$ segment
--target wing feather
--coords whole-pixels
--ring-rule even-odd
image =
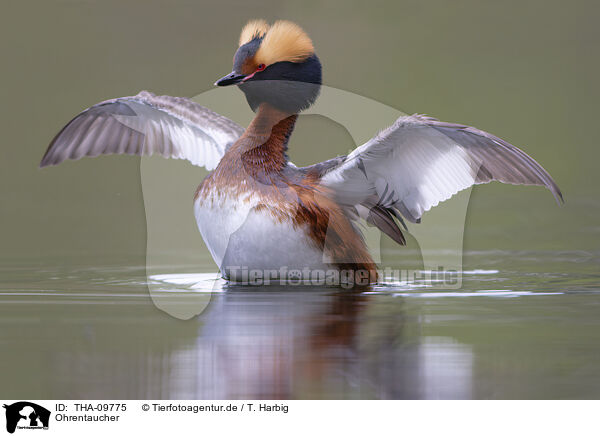
[[[88,108],[73,119],[57,134],[50,144],[41,162],[40,167],[58,164],[68,159],[76,160],[85,157],[95,157],[107,154],[150,155],[157,154],[167,158],[188,160],[193,164],[211,169],[215,168],[228,147],[240,137],[244,129],[234,122],[186,98],[155,95],[143,90],[139,95],[105,101]]]
[[[474,185],[494,181],[512,184],[544,186],[550,190],[559,204],[563,201],[562,194],[552,178],[545,169],[523,151],[503,140],[473,127],[439,121],[419,114],[400,118],[391,126],[354,151],[322,176],[321,184],[333,192],[337,200],[347,206],[364,205],[373,208],[373,197],[377,198],[377,207],[398,211],[411,222],[419,222],[423,213],[462,190]],[[385,224],[389,229],[389,220]]]

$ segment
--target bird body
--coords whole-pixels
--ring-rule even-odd
[[[199,186],[195,196],[195,213],[199,229],[212,255],[226,278],[235,279],[235,271],[240,272],[242,268],[255,271],[270,271],[271,278],[285,278],[290,270],[308,280],[312,271],[327,271],[327,264],[339,267],[347,263],[364,269],[375,275],[375,266],[360,235],[355,229],[340,207],[325,194],[325,188],[318,186],[319,179],[312,172],[305,172],[291,164],[286,157],[287,143],[298,116],[284,113],[268,105],[262,105],[247,130],[227,151],[216,168]],[[348,242],[344,244],[326,243],[336,237]]]
[[[310,274],[305,272],[315,270],[326,271],[327,266],[323,261],[323,253],[312,244],[307,226],[298,226],[294,224],[293,215],[286,216],[286,211],[278,210],[278,217],[265,208],[265,204],[256,198],[244,197],[229,197],[209,206],[204,202],[196,200],[194,206],[196,221],[201,234],[214,260],[220,267],[223,277],[229,280],[241,282],[249,280],[250,271],[269,272],[265,280],[276,280],[287,277],[290,271],[298,272],[303,280],[310,280]],[[264,280],[261,275],[255,280]]]
[[[400,226],[406,220],[419,224],[423,213],[460,191],[473,185],[497,180],[506,183],[545,186],[562,202],[562,194],[548,173],[522,150],[486,132],[463,125],[443,122],[421,115],[403,117],[346,156],[340,156],[308,167],[298,168],[289,161],[286,154],[289,139],[300,112],[313,104],[318,96],[321,83],[321,65],[310,39],[300,27],[285,20],[271,25],[257,19],[244,27],[234,59],[233,71],[215,83],[220,86],[237,85],[256,114],[247,129],[220,115],[185,98],[158,96],[145,91],[137,95],[102,102],[84,111],[67,124],[52,141],[40,166],[55,165],[65,160],[104,154],[160,155],[189,161],[212,171],[198,188],[194,197],[194,211],[199,230],[212,256],[225,278],[235,281],[253,279],[311,279],[334,273],[334,280],[366,285],[377,280],[376,266],[369,253],[358,226],[361,220],[375,226],[402,246],[406,242]]]

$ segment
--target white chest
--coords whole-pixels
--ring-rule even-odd
[[[194,206],[196,221],[201,234],[213,258],[226,278],[236,281],[244,280],[248,275],[255,274],[273,277],[286,277],[290,271],[295,275],[304,270],[302,277],[306,278],[307,271],[317,269],[324,270],[323,253],[312,244],[305,228],[293,225],[292,220],[276,218],[268,211],[258,207],[261,202],[251,196],[241,198],[222,197],[218,199],[196,200]]]

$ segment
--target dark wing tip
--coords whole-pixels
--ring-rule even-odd
[[[563,206],[565,203],[565,201],[562,193],[558,186],[554,185],[552,190],[551,191],[555,198],[559,206]]]
[[[61,146],[56,144],[59,140],[74,124],[90,113],[95,107],[100,106],[107,103],[103,102],[82,111],[74,117],[65,125],[62,128],[54,137],[49,144],[39,165],[39,168],[44,168],[44,167],[57,165],[68,158],[58,159],[54,156],[56,151],[56,146],[60,147]],[[63,143],[62,146],[66,146]]]
[[[393,218],[394,214],[389,209],[379,206],[375,206],[370,209],[367,219],[367,222],[375,226],[397,243],[402,246],[406,246],[406,240],[402,232]]]
[[[50,155],[50,152],[54,143],[54,140],[49,146],[42,159],[39,164],[39,169],[44,168],[49,166],[53,166],[57,164],[57,162],[54,162]]]
[[[59,165],[60,161],[55,161],[52,159],[48,157],[44,156],[38,167],[38,168],[42,169],[47,167]]]
[[[508,142],[492,134],[473,127],[459,124],[443,122],[427,117],[420,117],[425,124],[435,128],[453,140],[475,157],[481,159],[484,164],[480,169],[482,175],[478,174],[477,178],[485,182],[496,180],[506,183],[544,186],[550,190],[559,206],[565,203],[561,190],[548,172],[535,160],[522,150]],[[503,153],[486,155],[486,150],[495,149]],[[464,140],[469,137],[480,139],[473,141]]]
[[[39,168],[43,168],[56,165],[59,162],[57,162],[52,158],[51,153],[52,150],[56,140],[62,131],[63,130],[58,134],[56,136],[49,145],[41,161],[40,160]]]
[[[105,143],[101,149],[96,148],[96,154],[89,154],[98,136],[98,132],[91,133],[90,128],[92,124],[101,120],[104,129],[116,128],[105,123],[111,121],[113,115],[136,116],[135,112],[128,104],[126,100],[133,97],[122,97],[124,98],[103,101],[86,109],[75,116],[56,134],[48,146],[38,168],[57,165],[66,160],[78,160],[86,156],[95,156],[113,151],[114,144]],[[118,128],[131,130],[126,126],[119,123]]]

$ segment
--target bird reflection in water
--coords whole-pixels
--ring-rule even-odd
[[[294,290],[272,287],[259,292],[238,286],[229,286],[227,292],[217,296],[202,317],[202,327],[194,344],[173,352],[170,361],[172,368],[171,393],[174,397],[222,399],[363,398],[470,398],[472,359],[470,348],[446,338],[424,338],[420,336],[420,319],[407,314],[404,303],[395,298],[393,304],[386,304],[366,293],[321,289]]]
[[[110,298],[90,298],[89,293],[64,295],[21,304],[17,301],[0,306],[0,314],[5,324],[0,339],[6,343],[29,344],[18,352],[3,356],[3,374],[44,374],[44,384],[29,379],[4,377],[2,387],[7,396],[18,393],[31,398],[103,399],[294,399],[341,398],[470,398],[473,373],[472,349],[450,339],[427,336],[427,318],[422,315],[422,307],[409,298],[328,288],[276,287],[249,288],[229,285],[224,292],[216,292],[207,308],[201,315],[185,321],[171,317],[160,311],[141,293],[111,293]],[[33,312],[41,315],[35,323],[22,323]],[[51,304],[57,297],[62,304]]]

